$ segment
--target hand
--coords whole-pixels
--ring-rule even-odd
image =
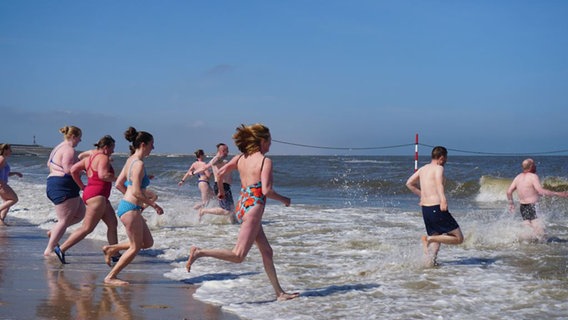
[[[220,190],[217,196],[218,199],[221,200],[225,198],[224,190],[223,192]]]
[[[509,206],[509,211],[511,214],[514,213],[515,207],[514,203],[510,203]]]
[[[164,212],[162,208],[157,204],[155,204],[154,208],[156,211],[156,212],[158,215],[162,215]]]

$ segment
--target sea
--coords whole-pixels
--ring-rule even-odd
[[[197,260],[188,274],[184,268],[190,247],[233,249],[240,226],[231,224],[224,217],[207,215],[200,220],[194,206],[201,198],[194,179],[179,187],[177,183],[194,160],[192,155],[152,155],[146,159],[147,172],[155,176],[150,187],[158,196],[165,213],[159,217],[152,209],[143,212],[155,240],[154,247],[140,253],[166,262],[169,268],[163,272],[165,278],[199,286],[194,298],[218,306],[245,319],[568,319],[568,198],[542,197],[537,212],[546,225],[548,241],[536,242],[526,238],[531,229],[523,225],[519,212],[509,213],[505,191],[520,168],[523,156],[454,156],[450,153],[446,167],[446,192],[450,211],[460,225],[465,237],[464,243],[456,246],[442,245],[436,267],[425,267],[420,239],[425,232],[417,197],[406,188],[405,182],[414,171],[414,156],[273,156],[275,191],[292,199],[290,208],[269,198],[263,220],[263,227],[274,251],[274,261],[281,285],[287,292],[300,292],[300,298],[278,303],[264,270],[259,252],[254,246],[243,263],[237,264],[206,258]],[[45,196],[46,156],[14,155],[8,159],[13,171],[23,172],[24,178],[10,177],[10,183],[21,201],[10,210],[7,222],[13,217],[44,230],[50,229],[56,220],[53,206]],[[558,191],[568,191],[568,156],[534,156],[543,186]],[[106,240],[105,227],[102,222],[88,238]],[[122,167],[127,155],[114,154],[113,165],[118,172]],[[236,171],[232,190],[236,200],[240,184]],[[110,200],[116,207],[122,195],[113,189]],[[418,166],[429,163],[429,157],[419,157]],[[124,228],[120,223],[119,237],[126,240]],[[72,247],[67,253],[70,261],[74,252]],[[208,206],[216,206],[213,199]]]

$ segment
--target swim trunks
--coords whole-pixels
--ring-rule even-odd
[[[109,182],[101,180],[98,175],[98,172],[91,168],[92,172],[92,176],[88,178],[87,184],[83,191],[83,201],[86,203],[88,199],[97,196],[103,196],[108,199],[110,195],[112,187],[112,182]],[[92,155],[89,161],[89,166],[86,171],[88,171],[91,167],[93,159],[98,155],[103,153],[97,153]],[[112,166],[110,166],[109,171],[114,174],[114,170]]]
[[[140,212],[143,208],[126,200],[122,199],[121,199],[118,206],[117,210],[117,214],[119,218],[127,212],[132,211],[138,211]]]
[[[520,204],[520,212],[523,219],[524,220],[533,220],[537,218],[536,211],[536,207],[534,203],[532,204]]]
[[[80,189],[71,176],[67,174],[63,176],[51,176],[47,178],[47,182],[46,193],[48,198],[56,205],[61,203],[68,199],[74,198],[79,196]]]
[[[234,210],[234,202],[231,190],[230,184],[224,183],[223,184],[224,194],[225,194],[224,198],[218,200],[219,204],[220,207],[231,212]],[[216,181],[214,184],[214,189],[215,195],[219,193],[218,185]]]
[[[426,229],[428,235],[442,234],[447,233],[460,227],[456,221],[448,211],[441,211],[439,204],[434,206],[422,206],[423,217]]]

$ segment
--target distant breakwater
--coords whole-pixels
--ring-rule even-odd
[[[28,155],[43,156],[47,156],[51,152],[52,148],[39,145],[36,144],[34,145],[14,144],[10,144],[14,155]]]

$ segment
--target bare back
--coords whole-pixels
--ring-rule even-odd
[[[238,159],[237,166],[239,173],[241,181],[242,186],[248,186],[252,185],[261,181],[261,169],[263,166],[263,162],[265,158],[260,152],[258,152],[248,156],[244,155]]]
[[[409,178],[406,184],[411,191],[420,196],[420,206],[428,206],[441,205],[443,211],[448,206],[444,192],[444,166],[436,164],[434,160],[433,162],[422,167]]]
[[[539,198],[539,194],[544,192],[540,191],[543,189],[541,185],[539,180],[538,175],[530,172],[523,172],[516,176],[510,188],[511,192],[516,189],[520,204],[532,204],[537,202]]]

